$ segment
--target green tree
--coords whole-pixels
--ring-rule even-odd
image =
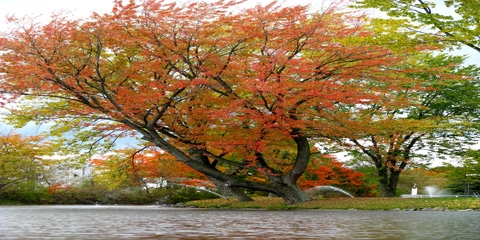
[[[21,185],[26,183],[30,183],[34,186],[39,185],[48,181],[47,170],[48,172],[48,164],[41,157],[49,153],[48,144],[42,141],[42,138],[38,136],[29,136],[25,137],[19,134],[10,133],[6,135],[0,135],[0,192],[12,190]]]
[[[406,71],[407,76],[418,81],[400,85],[398,89],[382,96],[384,100],[361,106],[354,105],[346,106],[338,112],[330,114],[333,132],[329,135],[325,136],[352,153],[365,154],[370,159],[377,169],[382,197],[394,197],[401,172],[417,158],[428,157],[417,153],[421,149],[429,146],[431,150],[446,154],[461,150],[470,138],[475,138],[477,128],[472,120],[478,119],[480,99],[480,91],[478,80],[475,76],[478,71],[475,67],[461,67],[463,58],[444,55],[418,54],[398,66],[405,70],[415,66],[425,69],[420,73],[413,73]],[[394,105],[391,101],[404,103],[404,105]],[[444,76],[439,76],[440,70],[446,71]],[[473,80],[466,82],[465,77]]]
[[[446,172],[446,177],[448,180],[448,190],[453,193],[458,194],[472,195],[475,192],[480,192],[480,150],[467,150],[460,154],[459,155],[460,159],[459,166],[455,166],[451,164],[447,164],[442,167]]]
[[[402,173],[402,177],[398,184],[398,190],[397,195],[406,194],[411,194],[411,188],[415,185],[418,189],[418,194],[428,194],[425,187],[430,186],[436,187],[441,190],[448,190],[448,180],[445,176],[447,172],[443,169],[439,168],[434,168],[430,169],[423,166],[415,166],[407,169]]]
[[[419,31],[423,31],[425,27],[429,27],[431,31],[425,31],[439,36],[439,41],[465,45],[480,53],[480,17],[477,10],[480,9],[480,1],[462,0],[426,1],[422,0],[357,0],[355,7],[372,8],[376,8],[387,13],[391,17],[407,18],[411,20],[410,28]]]

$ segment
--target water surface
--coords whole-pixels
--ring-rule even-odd
[[[0,239],[186,239],[327,239],[479,239],[480,211],[409,211],[303,210],[272,211],[264,210],[222,210],[160,207],[156,206],[1,206],[0,211]]]

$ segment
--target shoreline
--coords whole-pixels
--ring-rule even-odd
[[[468,212],[475,211],[480,211],[480,199],[476,197],[450,198],[403,198],[399,197],[391,198],[363,198],[359,197],[355,198],[319,198],[308,202],[292,205],[285,204],[281,198],[255,197],[253,202],[239,202],[235,199],[218,199],[200,200],[171,204],[164,204],[160,203],[154,204],[87,204],[83,203],[73,204],[34,204],[12,203],[0,203],[0,206],[96,206],[100,207],[129,206],[147,206],[163,208],[173,208],[212,209],[263,210],[346,210],[357,211],[368,210],[391,211],[463,211]]]
[[[313,209],[336,210],[380,210],[403,211],[455,211],[459,210],[466,211],[480,211],[480,199],[474,197],[466,198],[403,198],[399,197],[391,198],[320,198],[308,202],[292,205],[286,205],[281,198],[256,197],[253,202],[239,202],[234,199],[219,199],[192,201],[184,203],[185,207],[206,208],[233,209],[253,209],[290,210]]]

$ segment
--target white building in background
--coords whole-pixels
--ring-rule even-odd
[[[82,182],[86,180],[90,180],[93,175],[93,168],[92,164],[87,161],[83,166],[79,167],[74,167],[79,165],[71,162],[76,160],[69,161],[68,158],[72,158],[72,156],[42,156],[37,158],[42,162],[42,164],[45,170],[45,184],[51,185],[52,184],[57,184],[59,183],[64,186],[69,186],[77,184]]]
[[[87,162],[86,162],[82,168],[81,178],[82,177],[91,177],[93,174],[93,167],[91,163]]]

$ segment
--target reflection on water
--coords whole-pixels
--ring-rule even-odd
[[[451,211],[440,212],[434,211],[364,211],[299,210],[279,211],[255,210],[218,210],[167,208],[151,206],[0,206],[0,239],[193,239],[384,239],[479,239],[477,227],[480,221],[480,212],[476,211],[469,212]]]

